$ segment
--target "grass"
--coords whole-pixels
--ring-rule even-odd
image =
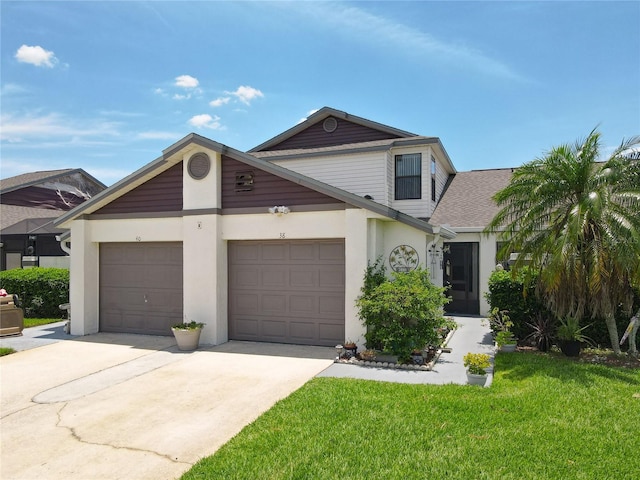
[[[38,326],[64,321],[66,319],[56,318],[24,318],[24,327],[27,328]]]
[[[343,379],[316,378],[275,406],[242,431],[215,454],[200,461],[182,479],[338,479],[348,478],[421,479],[426,478],[475,479],[636,479],[640,465],[637,455],[640,413],[640,370],[612,368],[607,366],[578,363],[547,355],[528,353],[502,353],[497,356],[494,384],[488,389],[470,386],[407,385]]]
[[[7,347],[0,347],[0,357],[14,353],[15,353],[15,350],[13,348]]]

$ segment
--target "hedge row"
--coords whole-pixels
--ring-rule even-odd
[[[492,273],[489,280],[489,290],[486,297],[491,309],[507,310],[511,320],[514,324],[511,330],[521,342],[532,332],[532,328],[526,324],[534,322],[536,315],[540,314],[547,318],[553,318],[553,316],[536,295],[535,288],[537,277],[534,272],[528,281],[526,267],[513,278],[511,272],[497,270]],[[581,323],[588,326],[583,333],[591,339],[594,345],[610,349],[611,344],[607,328],[604,319],[599,318],[593,319],[588,314]],[[619,336],[621,337],[629,322],[630,316],[619,311],[616,316]],[[640,308],[640,294],[636,294],[634,312]],[[623,350],[628,346],[628,342],[623,346]]]
[[[69,270],[58,268],[37,268],[15,269],[0,272],[0,287],[6,290],[10,294],[17,294],[20,298],[25,317],[30,318],[65,318],[66,312],[59,309],[59,305],[69,301]]]

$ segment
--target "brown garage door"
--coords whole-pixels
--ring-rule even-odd
[[[345,281],[344,239],[331,240],[269,241],[236,241],[228,243],[229,261],[229,339],[300,344],[332,346],[344,341]]]
[[[100,245],[100,269],[99,273],[100,289],[100,330],[106,332],[137,333],[159,335],[171,335],[170,326],[183,320],[183,256],[181,243],[160,243],[104,243]]]

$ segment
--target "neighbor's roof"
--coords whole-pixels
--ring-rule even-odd
[[[464,172],[458,172],[451,180],[429,221],[434,225],[449,225],[452,229],[461,228],[477,228],[481,230],[489,224],[499,209],[491,197],[509,184],[514,168],[478,170]]]
[[[84,214],[90,214],[165,170],[182,159],[186,149],[196,145],[207,148],[253,167],[317,191],[354,206],[365,209],[408,225],[428,233],[433,233],[432,225],[416,218],[375,202],[269,162],[266,162],[248,154],[219,143],[197,134],[191,133],[163,151],[163,155],[95,196],[72,210],[62,215],[55,221],[55,225],[66,227],[65,223],[75,219]],[[446,230],[442,235],[448,238],[453,238],[456,233]]]
[[[55,233],[62,231],[51,225],[44,225],[50,223],[61,214],[60,210],[47,209],[10,205],[3,205],[0,208],[0,228],[2,234]]]
[[[66,175],[75,170],[73,169],[61,169],[59,170],[55,170],[32,172],[19,175],[0,180],[0,193],[4,193],[29,186],[36,185],[40,183]]]

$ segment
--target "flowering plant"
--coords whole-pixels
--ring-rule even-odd
[[[464,365],[468,369],[469,373],[481,375],[487,374],[486,369],[490,367],[489,356],[488,354],[478,353],[473,353],[469,352],[463,357]]]

